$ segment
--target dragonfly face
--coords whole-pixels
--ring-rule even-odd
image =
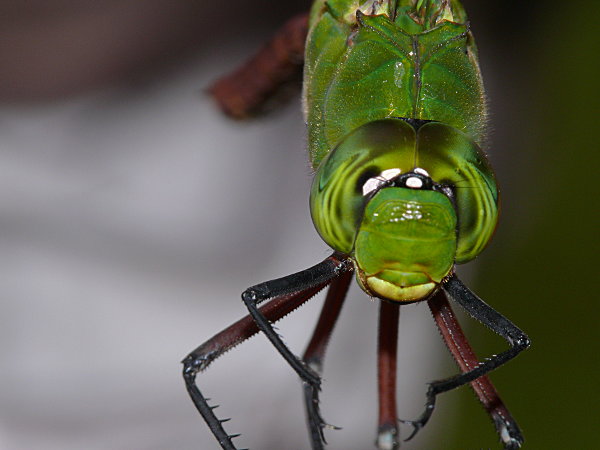
[[[362,288],[370,295],[396,301],[414,301],[427,297],[448,274],[452,268],[456,251],[456,215],[451,201],[442,193],[431,190],[425,190],[406,187],[388,187],[380,190],[367,202],[361,224],[356,235],[353,252],[357,279]]]
[[[417,301],[426,298],[450,273],[454,264],[470,260],[483,249],[494,229],[497,215],[497,194],[492,173],[479,147],[458,130],[440,123],[423,121],[419,122],[390,118],[365,124],[344,138],[319,165],[311,190],[311,211],[314,223],[320,235],[334,249],[351,256],[355,264],[357,279],[362,288],[370,295],[401,302]]]

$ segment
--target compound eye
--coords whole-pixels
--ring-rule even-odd
[[[498,192],[493,172],[483,151],[471,138],[460,131],[443,124],[431,122],[424,125],[418,130],[419,142],[417,163],[431,172],[432,179],[439,183],[438,189],[454,202],[458,217],[458,243],[456,257],[456,263],[463,263],[472,259],[481,252],[491,237],[495,228],[498,216]]]
[[[352,251],[354,240],[364,212],[365,205],[376,192],[388,184],[401,173],[400,167],[407,167],[414,159],[415,139],[416,135],[414,129],[408,124],[400,120],[387,119],[366,124],[349,133],[320,163],[314,178],[311,190],[311,213],[316,229],[328,245],[341,252],[348,254]]]

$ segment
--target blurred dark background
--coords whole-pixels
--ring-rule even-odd
[[[309,1],[145,1],[35,0],[0,4],[0,266],[0,449],[207,449],[218,448],[186,396],[177,361],[202,341],[244,313],[238,294],[249,285],[307,267],[328,254],[311,226],[307,204],[310,175],[305,154],[304,126],[297,97],[275,112],[247,123],[231,122],[221,116],[202,90],[258,48],[284,20],[307,8]],[[598,360],[597,270],[592,260],[598,252],[598,145],[593,138],[600,112],[598,5],[594,0],[561,1],[464,0],[477,41],[490,107],[490,154],[502,191],[502,219],[492,244],[464,273],[479,294],[531,335],[533,347],[491,377],[522,427],[528,449],[595,448]],[[256,338],[218,361],[200,380],[225,417],[234,417],[227,429],[244,434],[239,445],[260,449],[307,448],[298,381],[263,338]],[[332,449],[370,449],[375,430],[375,344],[377,307],[354,288],[334,337],[326,366],[323,405],[325,418],[345,429],[327,433]],[[400,334],[399,415],[411,419],[421,411],[427,381],[455,371],[423,304],[403,308]],[[405,449],[465,449],[500,448],[492,426],[468,387],[443,396],[431,423]],[[299,352],[312,329],[321,302],[315,301],[280,324],[286,340]],[[484,328],[466,321],[474,344],[481,356],[499,352],[505,345]]]

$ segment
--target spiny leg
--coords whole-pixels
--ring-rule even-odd
[[[183,375],[188,392],[194,404],[207,423],[223,449],[228,450],[237,449],[231,440],[239,435],[230,435],[224,430],[222,423],[230,419],[218,419],[214,412],[215,406],[209,406],[207,400],[197,386],[195,381],[198,373],[207,369],[214,360],[230,349],[258,333],[259,329],[251,316],[247,315],[217,334],[190,353],[182,362],[184,366]],[[304,291],[275,298],[260,308],[261,313],[270,321],[275,322],[299,307],[327,285],[327,281]]]
[[[457,320],[446,297],[443,292],[438,291],[435,296],[428,301],[430,309],[442,336],[447,346],[462,372],[466,372],[476,367],[479,363],[477,357],[465,336],[460,325]],[[504,404],[494,386],[487,376],[482,376],[471,382],[472,387],[483,406],[490,416],[506,449],[518,449],[524,441],[518,425]]]
[[[379,450],[399,450],[396,397],[396,375],[399,311],[400,305],[381,300],[379,318],[378,351],[378,387],[379,409],[378,434],[376,443]]]
[[[234,118],[243,118],[250,115],[261,107],[267,99],[296,74],[300,72],[303,64],[305,42],[308,30],[308,13],[302,13],[289,20],[279,29],[273,38],[252,57],[236,70],[218,80],[210,87],[209,91],[226,114]]]
[[[315,329],[303,356],[304,363],[321,376],[324,357],[333,330],[342,308],[352,277],[352,272],[348,271],[332,281],[330,286]],[[313,450],[321,450],[325,441],[323,430],[327,425],[321,417],[319,407],[318,389],[308,383],[303,383],[305,406]]]
[[[422,415],[416,421],[401,421],[414,425],[414,430],[407,440],[412,438],[428,421],[435,407],[435,399],[437,395],[471,382],[509,361],[530,345],[530,341],[526,334],[509,320],[488,305],[471,291],[454,274],[443,284],[442,289],[448,297],[458,303],[474,318],[505,339],[510,345],[509,349],[482,362],[478,362],[476,366],[466,372],[441,380],[430,382],[427,394],[426,408]]]
[[[302,360],[295,356],[283,342],[272,326],[268,318],[263,315],[256,306],[262,302],[271,298],[288,294],[292,292],[302,291],[323,283],[328,283],[342,274],[352,269],[349,259],[334,254],[322,262],[306,270],[281,278],[259,284],[248,289],[242,293],[242,298],[258,327],[267,337],[282,356],[303,381],[318,389],[320,385],[320,378],[318,374],[305,364]]]

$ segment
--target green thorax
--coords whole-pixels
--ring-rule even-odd
[[[312,166],[316,168],[322,160],[344,136],[366,123],[390,117],[398,117],[439,121],[460,130],[478,144],[482,143],[485,118],[484,93],[474,43],[466,22],[466,16],[458,1],[426,0],[376,0],[360,1],[338,0],[316,0],[311,12],[310,29],[306,48],[304,98],[309,135],[309,147]]]

